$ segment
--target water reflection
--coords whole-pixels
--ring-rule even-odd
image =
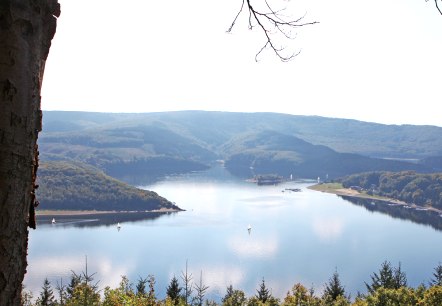
[[[156,291],[159,298],[165,298],[167,286],[173,276],[180,276],[188,259],[189,270],[194,276],[194,281],[198,282],[202,270],[204,283],[210,287],[206,297],[220,302],[229,284],[253,296],[263,277],[275,296],[282,298],[295,282],[301,282],[320,291],[337,267],[347,291],[353,294],[366,291],[364,283],[375,269],[385,260],[402,263],[410,284],[415,287],[429,278],[442,253],[442,237],[440,232],[428,227],[391,218],[384,214],[373,214],[374,209],[400,209],[383,204],[360,201],[356,204],[366,209],[347,203],[350,199],[306,189],[311,184],[304,182],[289,182],[276,186],[259,186],[234,178],[220,167],[200,173],[170,177],[165,181],[142,187],[158,193],[187,210],[176,214],[143,213],[70,216],[55,216],[57,224],[51,225],[52,216],[38,216],[38,230],[30,232],[28,261],[29,265],[25,281],[26,287],[38,293],[46,276],[53,284],[62,278],[68,284],[70,271],[81,272],[84,268],[84,256],[88,256],[88,270],[97,273],[101,288],[118,286],[120,276],[125,275],[132,281],[150,274],[155,276],[157,283]],[[281,192],[287,188],[300,188],[302,192]],[[118,222],[122,225],[121,232],[116,231]]]
[[[174,212],[117,212],[113,213],[82,214],[74,215],[39,215],[37,218],[38,226],[43,228],[48,227],[78,227],[80,228],[106,226],[115,226],[116,228],[119,223],[121,228],[123,223],[149,220],[153,221],[161,217],[169,216],[176,213]],[[51,221],[55,219],[55,224]]]
[[[271,258],[277,253],[279,248],[278,243],[277,237],[263,237],[257,238],[252,235],[245,237],[241,236],[237,236],[231,237],[228,243],[230,249],[236,254],[241,257],[246,258]]]
[[[370,199],[365,199],[353,197],[345,196],[339,196],[347,201],[351,202],[353,204],[364,207],[366,209],[371,212],[380,212],[388,215],[394,218],[405,220],[409,220],[415,223],[420,224],[428,225],[437,230],[442,230],[442,219],[441,215],[437,212],[430,210],[417,209],[402,205],[387,202],[383,201],[378,201]]]
[[[344,225],[344,221],[340,218],[334,217],[318,217],[313,220],[313,229],[314,231],[321,241],[326,242],[332,242],[340,238],[343,234]]]

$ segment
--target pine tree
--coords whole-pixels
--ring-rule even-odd
[[[66,289],[67,291],[67,286],[65,285],[63,285],[63,280],[61,277],[60,282],[59,284],[57,280],[57,284],[56,289],[59,295],[59,304],[60,306],[64,306],[66,302],[67,298],[67,294]]]
[[[271,297],[271,295],[269,289],[267,288],[266,287],[264,278],[263,277],[259,290],[257,290],[257,293],[256,298],[263,303],[266,303]]]
[[[138,296],[146,296],[146,285],[148,281],[147,279],[144,279],[140,277],[139,278],[138,282],[136,286],[136,291]]]
[[[393,268],[390,262],[384,261],[381,266],[379,274],[375,273],[371,276],[372,282],[371,284],[365,284],[370,294],[373,294],[378,288],[383,287],[387,289],[398,289],[407,286],[407,281],[406,274],[401,270],[401,266],[400,262],[397,268]]]
[[[232,285],[229,285],[226,290],[226,294],[222,299],[222,303],[224,303],[230,298],[233,296],[234,290]]]
[[[335,270],[335,271],[327,284],[325,285],[324,296],[327,300],[336,301],[339,296],[346,298],[345,293],[345,289],[341,284],[337,270]]]
[[[246,305],[247,299],[244,292],[240,290],[235,289],[234,290],[232,285],[231,285],[227,287],[226,294],[222,299],[222,305],[225,306],[241,306]]]
[[[72,271],[70,282],[66,288],[67,298],[71,298],[75,289],[82,281],[81,275],[77,275],[76,273]]]
[[[378,288],[382,287],[389,288],[393,287],[394,279],[393,274],[393,270],[390,262],[384,261],[381,266],[381,268],[378,275],[375,271],[371,277],[372,281],[370,285],[366,283],[365,284],[370,294],[373,294]]]
[[[55,299],[50,283],[47,278],[45,278],[42,289],[43,290],[40,294],[40,296],[37,300],[37,301],[36,305],[41,306],[53,306],[57,305]]]
[[[184,285],[184,289],[183,287],[184,292],[183,296],[186,305],[190,305],[188,303],[189,298],[192,294],[192,285],[193,287],[192,281],[193,277],[191,273],[188,272],[188,263],[186,260],[186,267],[185,271],[182,272],[182,276],[181,277],[183,281]]]
[[[156,303],[155,285],[156,281],[155,282],[155,278],[153,275],[149,275],[147,279],[147,281],[149,285],[148,300],[148,305],[155,305]]]
[[[195,284],[196,296],[193,298],[192,305],[201,306],[202,306],[204,301],[204,297],[206,292],[209,287],[203,284],[202,277],[202,271],[201,271],[199,284]]]
[[[174,276],[171,281],[169,285],[166,290],[166,295],[173,301],[174,305],[179,305],[180,295],[182,288],[179,286],[178,279]]]
[[[98,283],[93,284],[94,277],[95,273],[89,275],[88,270],[87,258],[86,256],[85,266],[85,270],[79,276],[74,272],[72,272],[70,284],[66,288],[67,295],[66,304],[69,305],[98,305],[100,301],[101,297],[98,291]]]
[[[405,272],[404,273],[401,269],[401,264],[399,261],[398,267],[394,269],[394,282],[393,284],[394,288],[392,289],[398,289],[402,287],[406,287],[407,285],[407,280]]]
[[[440,262],[436,268],[434,268],[434,272],[433,274],[434,278],[430,280],[430,286],[442,286],[442,264],[441,266]]]

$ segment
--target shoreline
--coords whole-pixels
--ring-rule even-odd
[[[343,188],[341,184],[337,183],[323,183],[312,185],[306,188],[311,190],[323,192],[333,194],[340,196],[345,196],[364,199],[369,199],[388,203],[392,203],[397,205],[411,208],[416,209],[423,209],[433,211],[442,215],[442,210],[432,207],[425,207],[414,204],[407,203],[403,201],[391,198],[379,196],[367,195],[369,194],[359,192],[359,191],[347,188]]]
[[[145,211],[112,211],[90,210],[61,210],[63,209],[57,210],[36,210],[36,216],[73,216],[90,215],[113,214],[117,214],[140,213],[162,213],[179,212],[184,210],[171,209],[166,208],[162,209]]]

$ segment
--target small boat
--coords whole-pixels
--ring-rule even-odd
[[[55,224],[56,222],[54,217],[51,222],[53,223],[51,224]]]

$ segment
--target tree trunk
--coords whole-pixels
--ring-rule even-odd
[[[36,187],[34,183],[38,165],[38,153],[37,140],[38,134],[42,127],[42,114],[40,106],[40,92],[45,62],[56,27],[56,18],[60,13],[60,7],[57,0],[0,0],[0,166],[0,305],[21,305],[20,299],[24,275],[26,271],[26,262],[28,231],[28,226],[35,227],[33,220],[34,205],[39,203],[35,198],[34,192]]]

